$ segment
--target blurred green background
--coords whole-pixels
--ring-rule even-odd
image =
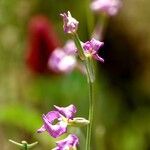
[[[53,139],[47,133],[39,134],[35,133],[42,124],[42,114],[47,112],[52,109],[54,104],[60,106],[66,106],[72,103],[75,104],[78,110],[77,116],[87,117],[88,111],[88,90],[85,76],[78,71],[74,71],[70,74],[66,75],[57,75],[51,74],[47,75],[41,74],[33,74],[27,66],[25,62],[28,34],[28,23],[33,17],[40,14],[46,16],[52,22],[60,40],[63,44],[68,39],[67,35],[63,33],[62,26],[62,20],[59,16],[60,13],[65,11],[70,10],[73,15],[80,22],[78,34],[83,41],[88,40],[89,36],[87,30],[87,18],[91,21],[96,17],[90,11],[86,11],[88,6],[88,1],[72,0],[44,0],[0,0],[0,145],[2,150],[6,150],[10,149],[14,150],[18,148],[7,141],[9,138],[19,142],[23,140],[30,142],[39,141],[38,145],[35,149],[42,149],[46,150],[55,147]],[[97,63],[97,76],[95,88],[95,110],[93,134],[93,150],[150,150],[150,59],[150,29],[149,31],[150,17],[149,0],[124,0],[122,9],[117,16],[110,18],[104,39],[105,45],[100,53],[106,59],[104,64]],[[82,129],[82,133],[78,129],[74,129],[79,135],[81,139],[81,145],[80,149],[84,149],[84,140],[85,129]],[[92,27],[93,22],[90,22]]]

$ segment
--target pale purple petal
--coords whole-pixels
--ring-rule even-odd
[[[90,40],[93,50],[97,52],[104,44],[104,42],[99,42],[101,41],[96,40],[93,38],[92,37],[91,42]]]
[[[92,53],[92,45],[90,41],[88,41],[84,43],[83,46],[84,49],[86,53]]]
[[[68,148],[72,149],[70,148],[76,148],[79,144],[79,140],[77,136],[73,134],[70,134],[68,137],[60,141],[56,142],[58,150],[66,150],[67,148],[70,149]]]
[[[66,13],[60,14],[63,18],[64,26],[63,24],[64,32],[68,33],[72,33],[76,32],[76,31],[78,27],[79,22],[74,18],[72,17],[70,12],[68,11],[66,15]]]
[[[93,54],[94,59],[95,59],[103,63],[104,63],[104,59],[101,57],[97,55],[99,54],[95,54],[94,56]]]
[[[77,48],[73,40],[68,40],[63,48],[65,53],[69,55],[75,55],[77,51]]]
[[[57,124],[53,125],[53,123],[50,123],[48,119],[44,114],[43,116],[44,126],[46,130],[52,137],[57,138],[58,137],[67,131],[67,123],[63,121],[59,121]],[[56,118],[59,119],[61,118]]]
[[[55,109],[58,111],[67,118],[70,119],[72,119],[74,116],[76,112],[76,107],[74,105],[70,105],[67,107],[59,107],[54,105]]]

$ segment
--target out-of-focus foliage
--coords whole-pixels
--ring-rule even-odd
[[[27,44],[28,24],[31,18],[38,14],[46,15],[53,23],[62,44],[68,37],[63,32],[61,20],[59,14],[64,11],[70,10],[75,18],[79,19],[79,34],[82,40],[87,40],[89,27],[85,23],[90,22],[92,28],[92,22],[91,12],[86,8],[88,1],[70,0],[53,0],[45,1],[41,0],[37,1],[20,0],[1,0],[0,3],[0,144],[2,150],[15,149],[17,148],[8,143],[8,139],[13,139],[17,141],[27,140],[29,142],[39,141],[39,145],[34,149],[49,149],[55,146],[51,137],[46,134],[37,134],[36,130],[41,126],[42,122],[41,115],[48,112],[55,105],[65,106],[73,102],[77,107],[79,116],[87,117],[88,107],[88,91],[85,76],[76,71],[68,75],[40,75],[32,74],[25,64],[25,57]],[[124,0],[123,7],[119,15],[115,18],[111,18],[106,33],[105,40],[105,48],[101,51],[105,59],[105,64],[97,64],[97,79],[95,87],[95,104],[96,108],[95,113],[93,133],[93,149],[98,150],[148,150],[150,147],[149,143],[150,137],[150,71],[149,67],[150,61],[150,34],[149,27],[150,19],[149,0]],[[79,132],[82,139],[82,144],[81,148],[83,150],[84,136],[78,129],[73,129]]]

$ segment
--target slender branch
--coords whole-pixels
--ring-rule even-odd
[[[94,106],[93,97],[93,83],[91,82],[88,83],[89,87],[89,118],[90,124],[88,125],[87,132],[86,148],[86,150],[90,150],[91,146],[91,139],[92,131],[93,117]]]

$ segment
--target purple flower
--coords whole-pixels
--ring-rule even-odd
[[[61,135],[66,132],[67,128],[67,121],[66,123],[64,119],[63,121],[63,118],[59,112],[55,111],[51,111],[47,114],[42,116],[44,124],[39,130],[38,128],[38,133],[40,133],[46,131],[53,137],[56,138],[60,136]]]
[[[76,64],[76,59],[74,55],[68,54],[65,52],[63,48],[58,48],[54,50],[51,55],[48,62],[48,67],[52,70],[57,73],[68,73],[70,72],[75,68]]]
[[[52,111],[48,112],[45,116],[44,113],[42,117],[43,119],[44,125],[36,132],[41,133],[43,132],[46,131],[53,137],[56,138],[63,134],[64,132],[65,134],[67,130],[67,126],[69,122],[69,119],[72,119],[74,116],[76,112],[76,109],[74,105],[70,105],[67,107],[62,107],[54,106],[57,111]]]
[[[121,4],[120,0],[96,0],[92,2],[91,5],[91,9],[94,11],[99,12],[103,12],[111,16],[116,15],[118,11],[121,6]]]
[[[60,14],[63,18],[64,26],[63,24],[64,32],[69,33],[75,33],[78,27],[79,22],[74,18],[72,17],[70,12],[68,11],[66,15],[66,13]]]
[[[77,136],[73,134],[70,134],[68,137],[60,141],[56,142],[57,147],[52,150],[76,150],[77,145],[78,147],[79,141],[79,140]]]
[[[85,52],[86,57],[90,57],[88,56],[92,57],[91,56],[95,59],[99,61],[104,62],[104,59],[99,56],[97,55],[99,54],[97,54],[100,47],[103,46],[104,43],[94,39],[93,37],[91,40],[92,41],[87,41],[87,42],[83,44],[84,54]]]

